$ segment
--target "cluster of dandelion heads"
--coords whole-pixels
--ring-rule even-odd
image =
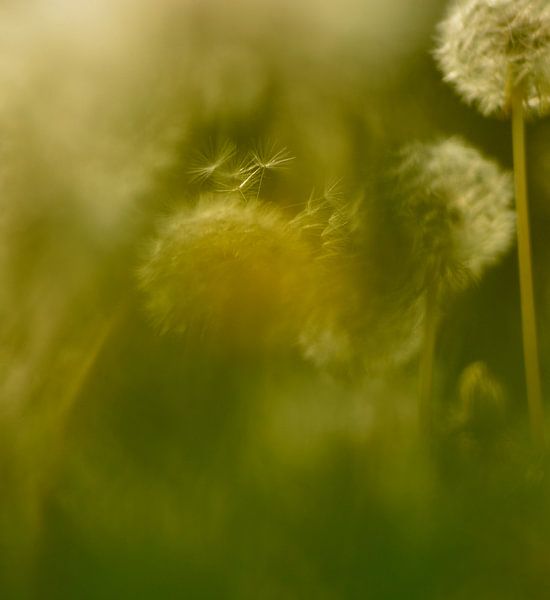
[[[476,104],[484,115],[506,112],[512,87],[522,89],[525,109],[529,113],[545,113],[550,107],[550,3],[546,0],[458,0],[452,4],[446,17],[439,26],[438,41],[435,55],[446,81],[452,83],[467,102]]]
[[[432,144],[414,143],[401,150],[397,179],[400,199],[399,209],[410,230],[414,257],[418,262],[423,286],[438,285],[441,290],[459,289],[480,278],[485,269],[497,262],[512,245],[515,229],[515,214],[512,208],[513,190],[511,175],[501,170],[498,165],[458,138],[452,138]]]
[[[291,347],[297,339],[299,330],[309,308],[314,275],[309,247],[278,210],[268,205],[253,201],[245,203],[232,196],[210,195],[202,198],[194,208],[181,209],[165,219],[139,270],[140,284],[146,295],[149,312],[161,331],[198,331],[211,339],[226,341],[230,344],[284,344]]]

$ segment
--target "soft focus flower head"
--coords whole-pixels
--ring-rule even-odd
[[[486,268],[497,262],[510,247],[514,238],[515,224],[515,214],[511,208],[513,191],[511,175],[501,170],[497,165],[457,137],[433,144],[413,143],[403,150],[398,171],[401,199],[400,209],[410,228],[415,254],[423,267],[425,285],[436,283],[445,289],[460,288],[479,278]]]
[[[206,196],[193,208],[183,208],[166,218],[149,250],[139,273],[140,284],[146,295],[149,312],[161,331],[197,332],[209,339],[244,347],[282,342],[290,347],[298,337],[298,331],[308,309],[313,272],[308,246],[275,208],[258,202],[245,202],[230,196]]]
[[[446,81],[451,82],[468,103],[475,103],[484,115],[499,114],[507,111],[510,92],[513,87],[518,87],[522,90],[525,110],[529,113],[545,113],[550,107],[550,3],[546,0],[458,0],[452,4],[446,17],[439,26],[438,41],[435,55]]]

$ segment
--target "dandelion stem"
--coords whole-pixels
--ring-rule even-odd
[[[419,402],[418,409],[420,426],[428,435],[432,429],[432,399],[434,360],[437,326],[437,298],[438,292],[437,285],[433,284],[427,288],[425,300],[425,313],[423,339],[423,345],[421,353],[419,369]]]
[[[531,428],[535,443],[540,447],[544,444],[543,408],[538,350],[532,268],[531,247],[527,190],[526,173],[525,142],[523,95],[520,88],[515,88],[511,95],[513,151],[516,205],[517,215],[517,231],[519,266],[523,344],[527,396]]]

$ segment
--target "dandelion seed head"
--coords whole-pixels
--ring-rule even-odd
[[[437,280],[446,289],[464,287],[473,280],[479,279],[486,268],[497,262],[512,245],[515,229],[515,214],[512,208],[513,189],[511,175],[458,138],[452,138],[435,144],[413,143],[402,151],[398,177],[402,202],[400,209],[406,220],[412,236],[415,254],[424,266],[425,285]]]
[[[484,115],[499,114],[507,111],[511,87],[521,86],[526,113],[546,113],[550,108],[550,2],[546,0],[458,0],[453,3],[446,17],[439,26],[435,56],[447,82],[452,83],[467,102],[476,104]]]
[[[161,331],[200,331],[201,335],[233,344],[271,344],[283,339],[288,346],[295,342],[309,302],[312,276],[311,259],[308,246],[275,208],[253,201],[246,203],[233,198],[207,196],[191,209],[185,208],[169,216],[162,225],[139,271],[140,284],[147,297],[147,309]]]

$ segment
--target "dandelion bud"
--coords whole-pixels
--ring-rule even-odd
[[[257,202],[244,203],[230,198],[215,199],[205,198],[194,209],[184,208],[167,218],[158,233],[139,272],[141,286],[147,296],[147,306],[152,317],[162,331],[198,331],[208,339],[246,347],[282,342],[290,346],[298,334],[308,307],[312,277],[312,270],[308,246],[277,210]]]
[[[410,230],[416,257],[427,286],[436,283],[441,289],[464,288],[471,280],[478,279],[486,268],[498,261],[512,244],[515,228],[515,215],[511,207],[513,194],[511,176],[458,138],[453,138],[433,144],[415,143],[405,148],[402,153],[398,174],[401,198],[401,210]]]
[[[546,0],[457,0],[451,7],[446,17],[439,26],[438,45],[434,53],[446,81],[451,82],[468,103],[475,103],[484,115],[507,112],[511,88],[522,88],[524,106],[527,112],[543,113],[550,108],[550,3]]]
[[[490,372],[485,363],[478,361],[465,368],[461,375],[459,385],[459,393],[461,408],[461,419],[463,426],[468,429],[487,434],[493,431],[497,432],[502,429],[505,412],[504,392],[501,385]]]

